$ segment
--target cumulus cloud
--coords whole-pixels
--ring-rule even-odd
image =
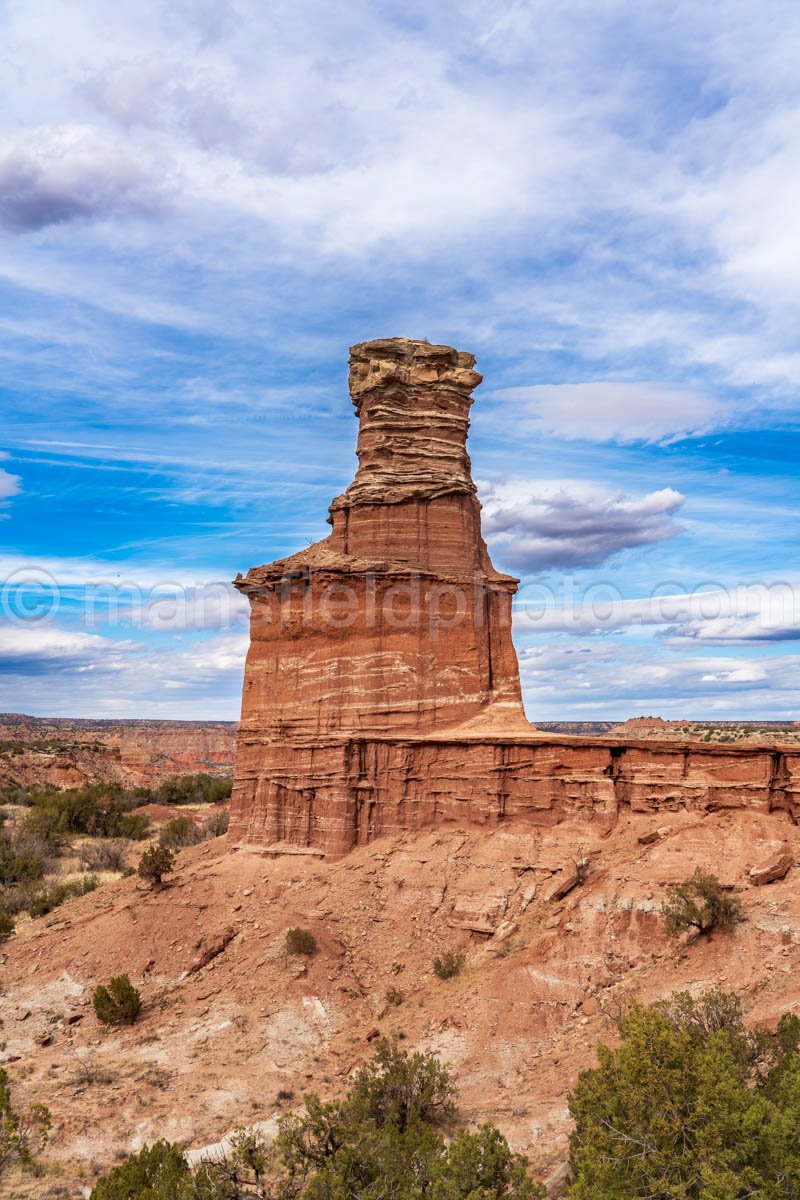
[[[595,382],[553,385],[538,385],[505,389],[496,393],[498,400],[512,402],[516,418],[530,420],[535,430],[542,434],[571,439],[626,442],[638,441],[653,442],[707,431],[723,418],[723,408],[714,398],[697,391],[680,389],[653,382]]]
[[[237,719],[240,703],[243,667],[248,640],[243,634],[223,634],[186,640],[161,637],[145,642],[120,639],[63,627],[53,623],[34,625],[21,623],[0,627],[0,710],[33,712],[42,715],[93,716]]]
[[[540,571],[552,568],[598,566],[623,550],[650,545],[676,536],[682,531],[673,518],[684,502],[684,496],[670,487],[639,497],[609,491],[601,486],[576,480],[523,480],[481,484],[484,533],[491,547],[504,562],[522,571]]]
[[[50,625],[16,623],[0,627],[0,673],[33,675],[66,673],[79,674],[100,667],[105,674],[115,674],[121,667],[123,657],[135,648],[131,642],[117,642],[97,634],[69,630]]]
[[[531,646],[520,653],[521,676],[528,715],[534,721],[552,719],[625,719],[634,715],[657,714],[672,718],[747,717],[755,714],[780,719],[795,718],[800,704],[800,655],[789,655],[749,660],[728,655],[708,656],[677,655],[665,661],[651,644],[645,647],[571,642],[555,648]]]
[[[137,147],[119,143],[91,126],[66,125],[42,127],[0,138],[0,223],[12,231],[29,231],[80,218],[145,215],[164,210],[169,191],[154,162]]]

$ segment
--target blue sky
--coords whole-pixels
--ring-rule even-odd
[[[789,0],[715,4],[578,0],[549,3],[272,3],[212,0],[6,0],[0,4],[0,412],[0,709],[58,715],[236,718],[246,637],[245,611],[226,581],[325,534],[326,505],[353,477],[355,426],[346,386],[347,346],[377,336],[425,337],[474,351],[486,381],[477,394],[470,447],[494,560],[522,578],[515,630],[529,717],[534,720],[628,717],[632,715],[800,718],[800,571],[796,560],[800,450],[800,232],[800,9]]]

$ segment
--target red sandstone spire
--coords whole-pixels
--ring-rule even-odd
[[[480,509],[466,448],[472,391],[481,381],[473,355],[419,341],[385,339],[357,345],[351,349],[350,391],[359,419],[358,470],[352,485],[330,505],[331,536],[290,557],[253,570],[235,583],[251,600],[251,644],[246,667],[233,820],[246,823],[254,838],[253,821],[267,824],[264,835],[279,841],[292,819],[274,788],[301,796],[313,789],[301,769],[287,771],[289,761],[334,738],[424,735],[460,727],[530,730],[522,709],[517,661],[511,640],[511,600],[518,581],[494,570],[480,534]]]

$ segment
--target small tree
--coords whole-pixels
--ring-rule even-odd
[[[91,1193],[91,1200],[160,1200],[173,1200],[177,1197],[190,1195],[191,1176],[189,1167],[180,1148],[165,1141],[160,1141],[129,1157],[125,1162],[111,1170],[104,1178],[99,1181]]]
[[[143,853],[139,862],[138,869],[138,875],[153,886],[158,887],[162,886],[163,877],[174,870],[174,854],[169,847],[152,842]]]
[[[286,948],[289,953],[309,956],[313,956],[317,949],[317,941],[313,934],[308,930],[298,927],[293,927],[286,932]]]
[[[0,910],[0,945],[4,943],[14,932],[14,920],[10,915]]]
[[[128,976],[124,974],[112,978],[107,986],[100,984],[93,993],[93,1007],[100,1022],[109,1025],[133,1024],[140,1014],[142,1005],[140,993],[132,984]]]
[[[11,1165],[16,1163],[25,1168],[33,1167],[37,1155],[44,1149],[48,1139],[51,1121],[50,1112],[43,1104],[33,1104],[23,1112],[16,1111],[12,1105],[7,1073],[0,1067],[0,1180]]]
[[[726,894],[718,878],[698,867],[690,878],[678,884],[670,885],[662,910],[668,933],[674,938],[694,928],[701,934],[708,935],[716,928],[730,933],[736,925],[745,918],[739,900]]]

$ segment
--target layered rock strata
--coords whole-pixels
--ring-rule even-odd
[[[554,824],[574,815],[612,825],[621,809],[796,808],[800,756],[765,747],[734,748],[538,735],[523,716],[517,661],[511,638],[511,602],[518,581],[494,570],[481,535],[479,506],[466,447],[472,391],[481,381],[472,355],[423,342],[387,338],[351,348],[350,388],[359,423],[355,481],[330,506],[331,535],[293,556],[249,571],[235,585],[251,599],[251,640],[246,667],[230,828],[230,844],[255,844],[275,850],[340,855],[375,837],[442,822]]]

